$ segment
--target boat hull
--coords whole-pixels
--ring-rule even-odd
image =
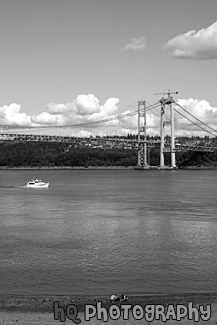
[[[48,188],[49,187],[49,183],[44,183],[42,184],[27,184],[26,187],[29,188]]]

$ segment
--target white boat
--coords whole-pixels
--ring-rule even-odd
[[[49,184],[50,183],[46,183],[41,180],[37,179],[32,179],[27,183],[26,187],[31,188],[48,188]]]

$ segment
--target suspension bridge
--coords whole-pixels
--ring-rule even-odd
[[[147,161],[151,148],[156,147],[160,149],[160,164],[157,169],[176,169],[176,160],[175,153],[184,150],[210,152],[217,151],[217,140],[210,143],[203,144],[195,142],[179,144],[175,140],[175,116],[180,116],[187,121],[188,124],[197,128],[197,129],[210,136],[217,139],[217,130],[204,122],[192,114],[173,99],[172,95],[179,92],[171,93],[170,90],[166,93],[155,94],[164,96],[154,104],[150,104],[146,101],[142,100],[118,110],[118,114],[107,114],[97,119],[90,119],[82,123],[69,124],[65,125],[54,125],[37,126],[25,128],[20,128],[19,125],[2,125],[2,129],[0,135],[0,141],[29,142],[27,141],[54,142],[61,142],[68,143],[72,145],[88,145],[92,146],[96,145],[105,148],[113,143],[117,146],[124,146],[127,148],[136,148],[138,152],[138,161],[137,168],[142,169],[149,169],[150,167]],[[71,132],[76,129],[90,130],[91,128],[99,131],[102,127],[104,135],[98,136],[57,135],[57,131],[68,129]],[[158,124],[158,130],[160,135],[157,140],[150,140],[148,133],[153,125],[153,114]],[[134,136],[128,137],[122,135],[118,135],[118,127],[127,130],[135,130]],[[171,154],[171,166],[165,166],[164,159],[164,155],[166,152]],[[107,132],[113,135],[106,135]],[[127,119],[129,126],[127,127]]]

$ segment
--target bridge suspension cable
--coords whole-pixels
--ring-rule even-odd
[[[93,125],[97,125],[103,123],[111,122],[115,120],[120,120],[128,117],[133,116],[138,114],[138,110],[136,110],[129,112],[120,114],[120,110],[122,111],[125,110],[125,111],[130,108],[135,107],[135,103],[134,103],[119,109],[119,115],[117,115],[109,116],[112,114],[108,114],[104,115],[104,118],[97,120],[90,121],[81,123],[70,124],[66,125],[55,125],[47,126],[49,125],[43,126],[36,126],[24,127],[25,131],[26,129],[35,130],[47,130],[57,128],[63,128],[80,127],[85,126],[87,127]],[[159,102],[154,104],[150,104],[150,105],[146,107],[146,111],[152,110],[158,106],[159,106]],[[12,126],[11,129],[22,128],[19,126]]]
[[[160,113],[158,110],[156,114],[156,108],[160,107],[160,103],[158,103],[158,105],[152,108],[147,110],[148,112],[148,110],[152,110],[153,114],[158,117],[160,117]],[[152,106],[147,100],[146,102],[148,103],[149,107]]]
[[[85,126],[92,125],[109,122],[118,119],[118,120],[138,114],[138,110],[136,110],[134,111],[117,115],[109,117],[109,114],[107,118],[99,119],[101,120],[90,121],[82,123],[78,123],[69,125],[59,126],[51,126],[51,128],[68,127],[74,127]],[[146,108],[146,111],[150,110],[156,107],[157,106],[159,106],[159,103],[156,103],[151,105]],[[129,104],[126,108],[125,106],[125,110],[130,107],[130,105]],[[132,104],[131,106],[132,107]]]
[[[203,127],[199,125],[199,124],[193,121],[180,112],[175,108],[173,109],[180,115],[185,118],[192,123],[203,130],[204,131],[214,136],[215,137],[217,136],[211,132],[212,131],[207,130]]]
[[[64,127],[64,128],[66,127],[81,126],[95,123],[99,123],[103,120],[105,119],[105,120],[109,118],[114,116],[111,116],[112,112],[109,113],[104,115],[103,119],[81,123],[70,124],[66,125],[53,125],[47,126],[49,125],[41,126],[29,126],[23,127],[19,125],[15,125],[1,124],[0,127],[9,127],[14,129],[18,128],[33,129],[38,129],[38,130],[42,129],[42,130],[46,129]],[[118,108],[119,113],[122,111],[126,111],[126,110],[131,108],[135,108],[137,104],[135,101],[134,103],[132,103],[119,109]]]
[[[216,130],[204,122],[202,121],[198,118],[186,110],[186,109],[176,102],[174,102],[175,104],[187,113],[194,118],[199,122],[213,131],[217,133],[217,130]],[[199,124],[195,124],[198,125],[200,128],[200,125]]]

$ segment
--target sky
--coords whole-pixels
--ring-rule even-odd
[[[153,94],[167,92],[168,90],[180,92],[173,97],[183,107],[216,130],[217,122],[217,0],[209,0],[76,0],[0,0],[0,39],[1,49],[0,72],[0,124],[6,126],[29,127],[73,125],[99,119],[106,115],[115,116],[127,106],[140,100],[146,100],[150,103],[156,103],[160,97]],[[198,129],[180,116],[176,118],[176,134],[197,134]],[[136,132],[137,120],[135,115],[126,126],[123,121],[113,121],[119,133]],[[70,135],[96,135],[99,130],[95,126],[64,130]],[[151,135],[159,133],[159,119],[156,114],[150,113],[148,131]],[[110,132],[105,128],[100,135]]]

